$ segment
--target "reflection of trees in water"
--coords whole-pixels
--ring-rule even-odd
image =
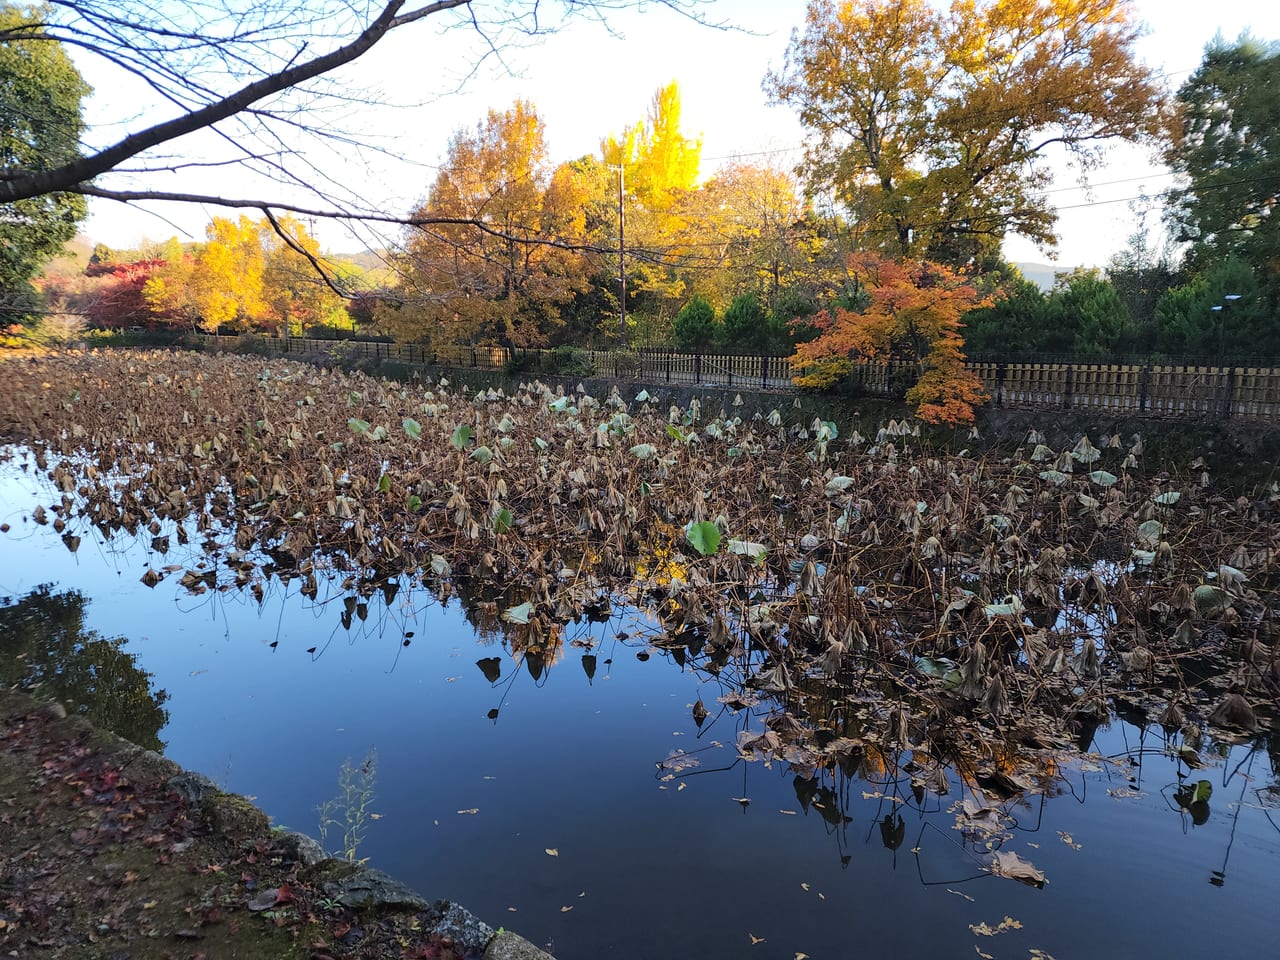
[[[0,606],[0,682],[30,690],[39,696],[56,698],[97,725],[144,747],[159,750],[165,746],[158,735],[168,720],[167,691],[151,689],[151,675],[139,667],[136,655],[124,651],[125,637],[107,638],[83,626],[88,598],[76,591],[55,592],[45,584],[16,600],[6,599]]]

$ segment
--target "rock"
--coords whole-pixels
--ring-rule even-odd
[[[270,822],[265,813],[242,796],[216,791],[204,798],[200,805],[200,809],[209,825],[215,832],[232,839],[242,839],[260,836],[270,831]]]
[[[294,831],[285,831],[279,835],[278,840],[283,849],[295,860],[305,867],[310,867],[326,859],[326,854],[319,842],[304,834]]]
[[[198,773],[185,772],[170,778],[167,782],[167,786],[182,797],[190,806],[199,807],[206,798],[219,791],[216,785],[210,778]]]
[[[412,889],[381,871],[367,868],[359,868],[347,876],[327,881],[321,886],[326,895],[351,908],[372,907],[382,907],[418,911],[430,909],[430,904]]]
[[[541,950],[520,936],[506,931],[501,931],[490,942],[483,956],[483,960],[552,960],[551,955]]]
[[[464,908],[457,904],[447,901],[439,901],[434,905],[439,917],[434,926],[434,933],[444,940],[462,949],[465,954],[481,953],[494,936],[495,932],[491,927],[479,920]]]

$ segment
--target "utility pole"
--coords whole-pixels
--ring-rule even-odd
[[[620,163],[616,165],[618,174],[618,213],[619,247],[620,314],[620,330],[622,347],[625,349],[627,345],[626,306],[625,236],[624,197],[624,164]]]

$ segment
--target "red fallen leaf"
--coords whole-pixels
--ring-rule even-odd
[[[287,884],[278,888],[276,904],[284,904],[293,902],[294,897],[290,888]]]

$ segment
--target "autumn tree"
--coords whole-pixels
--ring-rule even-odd
[[[776,168],[737,161],[727,164],[696,190],[686,195],[683,210],[689,269],[696,290],[724,306],[740,293],[751,291],[768,305],[787,287],[809,279],[821,241],[792,174]]]
[[[101,262],[97,287],[86,304],[88,319],[93,326],[105,329],[117,329],[133,326],[155,327],[161,320],[145,297],[144,290],[153,275],[166,265],[164,260],[147,259],[121,263]]]
[[[591,268],[579,250],[589,210],[577,205],[589,197],[592,185],[586,171],[563,170],[554,178],[546,150],[544,125],[532,104],[521,100],[505,111],[492,110],[475,129],[456,132],[426,201],[410,217],[426,223],[411,234],[405,250],[406,294],[424,303],[416,312],[424,334],[447,341],[492,341],[515,346],[542,346],[562,322],[559,310],[584,288]]]
[[[609,137],[602,141],[601,149],[605,164],[623,167],[625,191],[647,210],[663,212],[668,211],[682,193],[692,189],[697,180],[702,140],[688,138],[680,128],[682,107],[678,84],[673,81],[655,92],[645,118],[636,125],[626,128],[620,137]]]
[[[960,266],[973,262],[984,268],[997,257],[1003,236],[1010,231],[1050,247],[1054,242],[1055,213],[1041,192],[1050,180],[1049,158],[1064,153],[1085,171],[1098,162],[1102,146],[1116,140],[1152,141],[1161,131],[1161,92],[1151,72],[1135,60],[1134,43],[1140,32],[1129,2],[1111,0],[953,0],[949,11],[925,0],[810,0],[804,29],[793,34],[782,71],[770,74],[765,83],[776,102],[795,106],[809,134],[803,167],[815,190],[828,191],[851,212],[864,247],[899,257],[925,257]]]
[[[114,101],[123,108],[77,138],[64,126],[62,142],[84,146],[83,152],[35,151],[7,165],[0,180],[0,221],[24,202],[70,194],[132,204],[202,204],[257,212],[333,218],[358,226],[404,225],[405,217],[369,195],[368,161],[391,153],[376,144],[401,132],[403,116],[363,108],[383,104],[383,95],[362,90],[360,65],[387,48],[387,37],[431,31],[448,34],[449,59],[442,63],[432,54],[415,64],[415,90],[448,93],[456,77],[478,74],[489,61],[501,63],[504,50],[586,19],[606,28],[609,15],[626,8],[667,9],[678,24],[702,23],[701,0],[222,0],[158,3],[153,0],[58,0],[25,6],[7,2],[3,10],[21,10],[21,17],[0,22],[0,42],[30,61],[72,45],[107,78],[102,85],[129,91]],[[62,82],[52,87],[69,97],[78,86]],[[389,114],[391,129],[376,129]]]
[[[212,331],[224,326],[245,330],[274,324],[294,333],[309,325],[336,323],[343,317],[343,300],[323,281],[318,245],[301,224],[289,217],[270,216],[255,220],[244,215],[235,220],[215,217],[206,228],[206,241],[193,256],[173,256],[144,283],[143,294],[151,308],[161,315],[185,321]]]
[[[795,381],[799,386],[823,388],[831,386],[851,371],[856,361],[886,359],[905,361],[915,366],[918,378],[905,397],[917,406],[917,415],[928,422],[957,424],[972,422],[974,407],[985,400],[978,377],[965,369],[961,318],[969,311],[989,303],[970,282],[944,265],[918,260],[890,260],[869,252],[851,256],[850,267],[865,290],[865,307],[857,311],[836,307],[819,315],[812,320],[820,336],[798,346],[791,360],[803,370]]]
[[[702,141],[687,137],[680,129],[682,107],[678,85],[674,81],[655,92],[645,117],[637,124],[627,127],[621,135],[605,137],[600,144],[604,164],[622,176],[628,268],[628,310],[636,315],[655,314],[666,321],[687,295],[688,284],[683,272],[690,260],[686,202],[697,181]]]

